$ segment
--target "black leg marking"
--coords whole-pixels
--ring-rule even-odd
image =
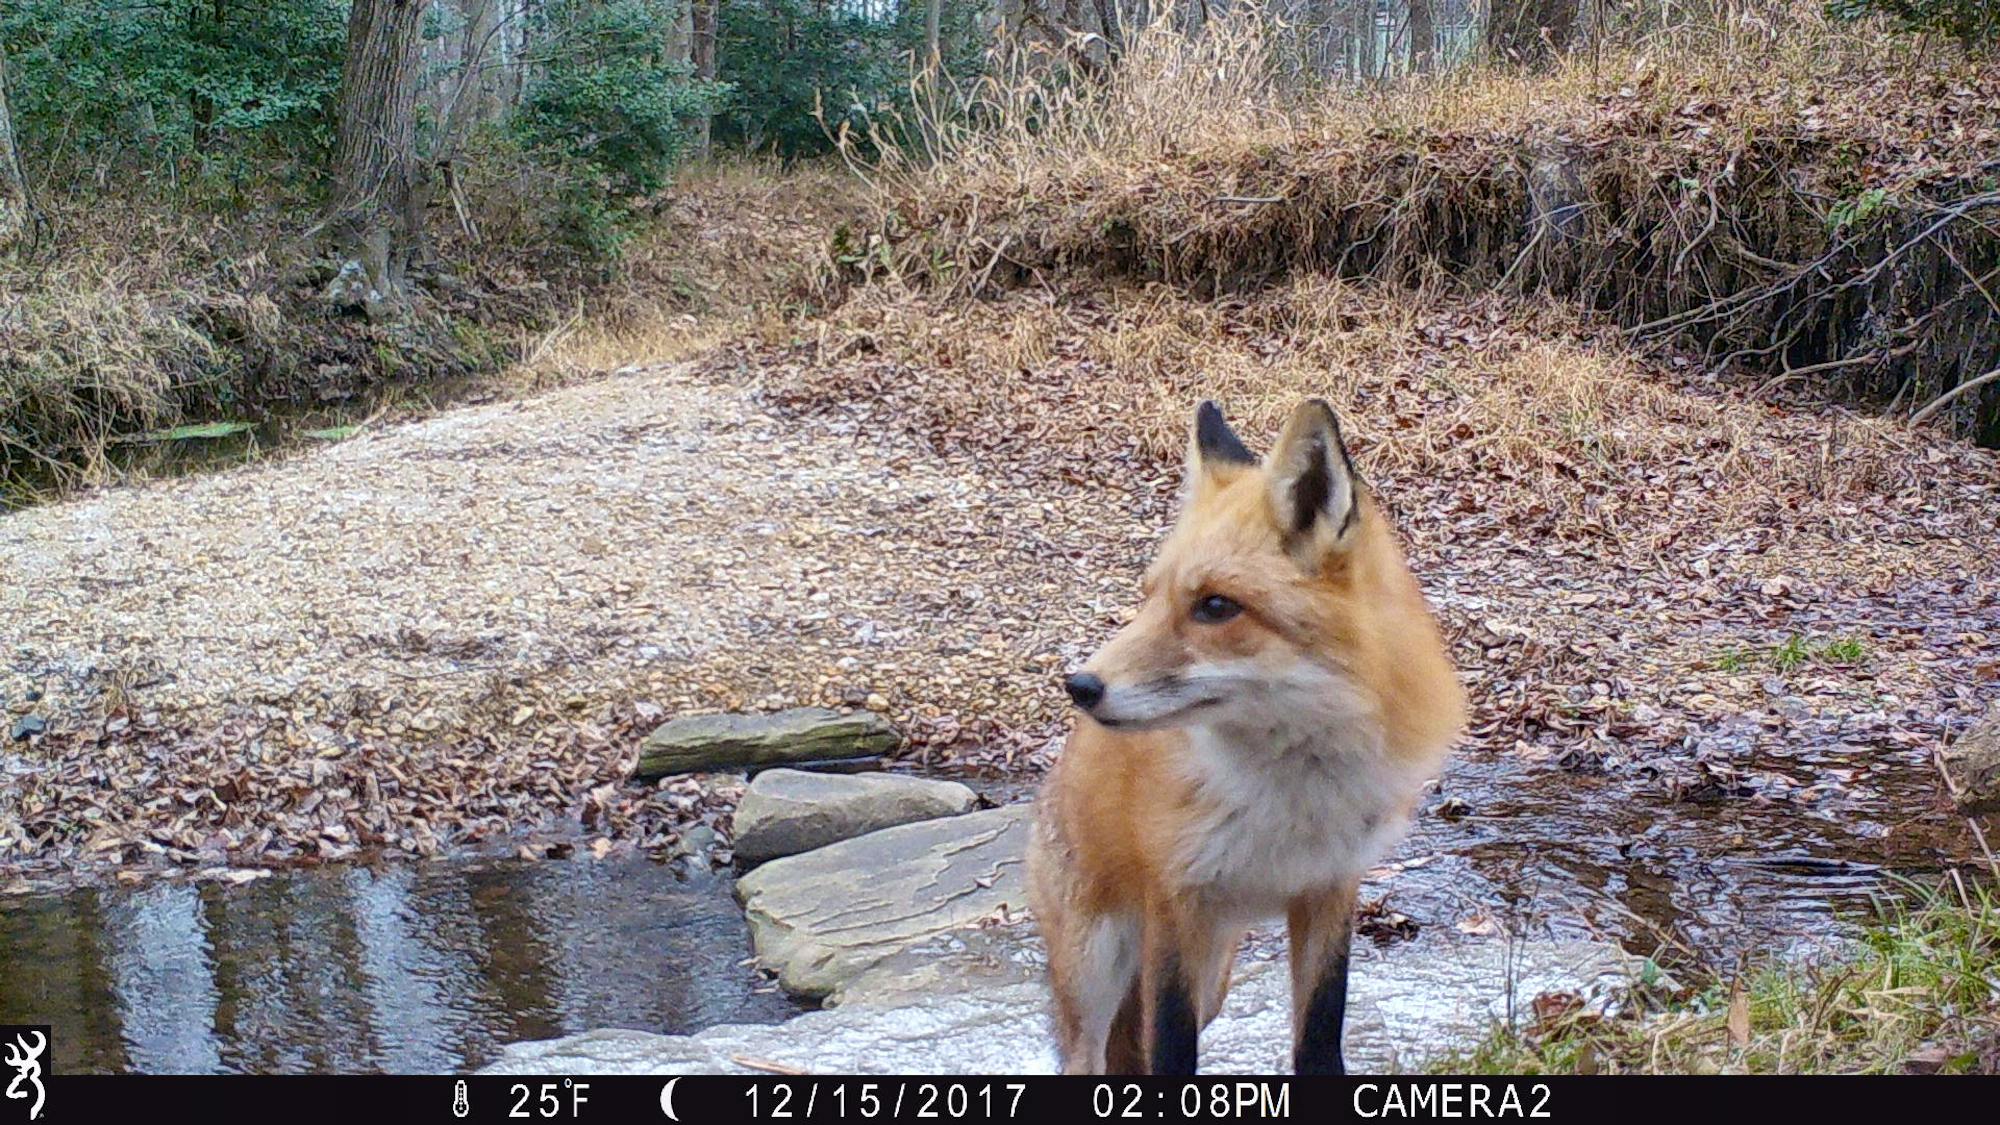
[[[1307,1007],[1294,1057],[1295,1074],[1345,1074],[1342,1047],[1348,971],[1348,954],[1344,942],[1342,948],[1330,958],[1327,972],[1322,976]]]
[[[1199,1025],[1191,992],[1177,962],[1171,961],[1162,967],[1162,977],[1155,985],[1149,1070],[1153,1075],[1192,1075],[1196,1074]]]

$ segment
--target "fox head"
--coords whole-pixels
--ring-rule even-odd
[[[1064,682],[1076,706],[1107,728],[1129,730],[1350,719],[1368,713],[1386,716],[1440,702],[1455,725],[1457,686],[1426,606],[1395,541],[1344,446],[1338,420],[1324,400],[1310,400],[1294,410],[1268,457],[1259,460],[1231,430],[1215,403],[1203,401],[1196,413],[1187,455],[1186,480],[1179,519],[1143,578],[1143,602],[1133,620]]]

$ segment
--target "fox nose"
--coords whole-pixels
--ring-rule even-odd
[[[1080,672],[1068,675],[1064,681],[1065,688],[1070,697],[1077,706],[1087,711],[1096,706],[1104,697],[1106,686],[1103,680],[1094,674]]]

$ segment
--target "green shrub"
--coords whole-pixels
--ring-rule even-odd
[[[879,19],[866,3],[821,5],[810,0],[720,0],[718,18],[718,76],[730,84],[734,94],[715,124],[717,140],[753,151],[769,151],[788,157],[823,152],[832,147],[826,131],[846,119],[860,132],[865,121],[890,115],[909,104],[913,61],[925,50],[924,3],[884,4]],[[960,80],[978,73],[985,37],[978,23],[984,0],[948,0],[940,26],[947,73]]]
[[[553,0],[537,9],[532,36],[549,46],[548,61],[534,77],[510,126],[513,143],[532,157],[548,161],[561,168],[559,227],[573,243],[597,257],[614,257],[621,245],[632,201],[660,190],[694,139],[691,122],[713,111],[729,87],[696,79],[686,63],[667,58],[661,47],[672,35],[682,8],[680,0]]]
[[[92,156],[127,147],[176,156],[225,147],[273,152],[322,149],[330,140],[328,109],[339,83],[348,5],[340,0],[212,0],[199,4],[137,4],[98,0],[12,0],[0,5],[0,32],[9,58],[11,105],[21,134]]]

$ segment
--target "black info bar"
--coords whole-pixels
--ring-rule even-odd
[[[1891,1088],[1905,1085],[1886,1078],[1498,1077],[1193,1078],[947,1077],[771,1076],[202,1076],[49,1076],[37,1121],[106,1121],[141,1116],[208,1122],[248,1121],[292,1125],[314,1122],[653,1122],[1022,1121],[1042,1125],[1080,1121],[1601,1120],[1629,1115],[1638,1102],[1691,1113],[1712,1104],[1848,1114],[1891,1109]],[[28,1104],[0,1101],[0,1122],[27,1120]]]

